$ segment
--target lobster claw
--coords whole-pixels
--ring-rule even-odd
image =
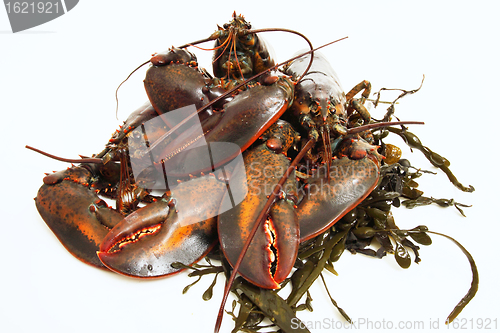
[[[320,234],[330,227],[368,196],[378,183],[380,166],[379,161],[380,157],[373,146],[359,138],[346,137],[339,145],[340,152],[331,164],[329,171],[329,178],[325,175],[326,170],[319,169],[318,173],[306,186],[304,196],[297,209],[297,213],[299,217],[301,243]]]
[[[246,149],[266,131],[268,127],[278,119],[285,111],[293,99],[293,84],[289,79],[282,78],[269,85],[261,85],[253,87],[239,93],[232,100],[225,103],[221,111],[215,112],[206,110],[196,117],[191,117],[196,110],[207,104],[213,94],[213,90],[221,89],[207,84],[207,79],[196,69],[183,64],[171,64],[167,66],[154,66],[149,69],[145,81],[145,87],[151,102],[160,115],[160,120],[171,125],[178,125],[177,119],[190,118],[190,122],[184,124],[178,132],[179,136],[177,140],[153,143],[150,150],[156,161],[162,160],[162,171],[177,177],[183,177],[201,172],[205,172],[218,167],[229,161]],[[213,156],[212,163],[207,164],[205,160],[199,158],[200,154],[206,154],[206,145],[214,142],[223,143],[231,143],[239,149],[223,149]],[[181,108],[185,108],[185,117],[179,116]],[[194,104],[194,111],[186,107]]]
[[[288,87],[286,83],[280,82],[269,86],[257,86],[240,93],[230,102],[225,104],[223,114],[219,113],[211,117],[218,117],[217,123],[209,127],[202,123],[203,129],[208,129],[208,133],[203,136],[207,144],[218,143],[230,143],[235,149],[225,149],[219,150],[213,156],[213,167],[217,167],[229,161],[246,149],[260,137],[270,125],[276,121],[287,108],[294,91]],[[180,152],[165,161],[165,168],[167,173],[177,176],[183,176],[189,173],[205,172],[211,169],[212,165],[199,158],[200,154],[204,152],[206,148],[202,145],[201,147],[188,148],[183,150],[174,149],[169,145],[168,152],[176,151]],[[208,118],[207,122],[213,120]],[[184,146],[186,141],[182,141]],[[195,142],[192,140],[187,142]]]
[[[77,166],[44,177],[44,182],[35,198],[36,206],[42,218],[69,252],[84,262],[97,267],[104,268],[96,253],[102,241],[111,228],[123,219],[122,215],[107,206],[105,202],[97,196],[96,192],[91,189],[91,180],[96,176],[87,167]]]
[[[216,219],[223,196],[227,189],[227,184],[219,180],[212,174],[181,183],[175,188],[165,194],[163,198],[137,210],[126,217],[111,230],[102,242],[98,255],[101,261],[110,269],[118,273],[130,276],[146,278],[163,276],[178,272],[181,269],[172,267],[172,263],[180,262],[186,265],[191,265],[205,256],[217,242]]]
[[[280,151],[286,150],[281,141],[277,144],[278,138],[273,138],[251,150],[245,152],[243,157],[246,168],[246,173],[241,172],[232,175],[235,186],[248,186],[248,193],[244,200],[234,208],[219,215],[218,228],[220,244],[225,256],[233,267],[239,256],[257,217],[265,205],[268,196],[272,191],[290,162]],[[251,243],[238,271],[247,280],[262,288],[275,289],[280,287],[279,283],[287,277],[294,265],[299,245],[299,229],[298,220],[294,210],[294,204],[290,197],[296,197],[296,181],[293,174],[285,184],[281,197],[272,207],[266,220],[257,231]],[[281,122],[273,127],[279,127],[285,122]]]

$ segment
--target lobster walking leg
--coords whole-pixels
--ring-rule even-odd
[[[371,90],[371,83],[368,81],[364,80],[352,88],[346,95],[346,100],[350,100],[356,95],[360,92],[363,91],[362,95],[363,101],[367,99],[369,97]]]
[[[364,105],[365,100],[369,97],[371,90],[371,82],[364,80],[351,89],[346,95],[346,99],[349,104],[347,108],[347,113],[349,117],[355,110],[360,116],[361,116],[365,124],[369,123],[371,118],[370,114]],[[354,99],[354,96],[363,90],[363,92],[360,99]]]

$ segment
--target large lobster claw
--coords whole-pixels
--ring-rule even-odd
[[[246,149],[259,138],[270,125],[276,121],[287,108],[293,92],[285,83],[276,83],[270,86],[257,86],[240,93],[230,102],[225,105],[222,115],[218,114],[220,120],[203,136],[208,144],[218,142],[231,143],[235,149],[225,149],[217,151],[213,156],[213,166],[217,167],[229,161]],[[166,172],[173,175],[181,176],[191,173],[204,172],[209,171],[212,166],[205,163],[199,156],[205,150],[205,146],[184,149],[164,162]],[[177,151],[176,147],[169,146],[167,152]],[[188,140],[182,143],[189,142],[195,142]],[[202,123],[204,131],[206,126]],[[212,120],[208,118],[207,122]]]
[[[278,119],[289,106],[293,98],[293,84],[287,78],[282,78],[267,86],[259,85],[238,93],[234,98],[224,104],[219,112],[206,111],[194,119],[190,128],[183,127],[177,140],[163,144],[152,143],[150,151],[156,161],[161,161],[163,171],[170,175],[180,177],[208,171],[214,167],[218,167],[229,161],[246,149],[266,131],[268,127]],[[196,109],[204,106],[219,87],[213,85],[197,69],[181,64],[171,64],[167,66],[154,66],[149,69],[145,81],[146,90],[153,106],[158,112],[165,123],[176,125],[176,121],[171,120],[170,114],[175,118],[174,109],[188,106],[194,104]],[[199,158],[200,154],[206,154],[206,145],[215,142],[222,142],[233,143],[237,149],[224,149],[212,156],[212,163],[208,165],[205,160]],[[192,128],[196,125],[200,130]]]
[[[377,184],[379,177],[379,156],[376,152],[376,148],[359,138],[346,137],[339,145],[339,152],[336,158],[332,163],[329,170],[320,170],[315,178],[311,179],[306,186],[304,197],[298,206],[297,213],[299,217],[301,242],[308,240],[323,232],[335,223],[370,194]],[[329,172],[329,178],[325,173]]]
[[[179,262],[189,266],[201,259],[210,251],[217,241],[216,220],[223,196],[229,184],[219,180],[212,174],[180,183],[177,187],[166,193],[163,198],[137,210],[129,215],[113,228],[104,239],[98,253],[99,258],[109,269],[122,274],[138,277],[156,277],[175,273],[181,269],[172,267],[172,263]]]
[[[114,210],[109,208],[105,202],[98,197],[92,186],[98,184],[95,180],[97,176],[94,171],[98,168],[88,166],[76,166],[44,177],[44,183],[41,187],[35,199],[37,209],[46,223],[69,252],[79,259],[94,266],[104,268],[96,253],[102,241],[111,228],[124,218],[123,216]],[[110,163],[105,167],[100,165],[100,168],[113,168],[114,164]]]
[[[275,136],[268,138],[266,142],[244,153],[246,172],[233,174],[232,179],[236,186],[248,186],[248,193],[245,199],[233,209],[220,214],[218,222],[219,239],[225,256],[233,266],[240,255],[253,224],[267,201],[267,197],[272,191],[284,172],[290,164],[289,160],[280,151],[287,151],[286,143],[279,139],[293,137],[289,134],[284,136]],[[299,230],[298,221],[293,206],[293,198],[296,198],[296,181],[293,174],[284,185],[282,198],[276,202],[270,210],[268,218],[257,231],[254,237],[238,271],[243,277],[258,286],[269,289],[279,288],[279,284],[287,277],[293,267],[299,244]],[[286,123],[281,121],[272,127],[279,128]],[[291,130],[290,124],[286,124],[283,130]]]

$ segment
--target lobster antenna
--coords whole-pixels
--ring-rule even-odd
[[[312,65],[314,53],[314,49],[312,44],[310,40],[303,34],[294,30],[283,28],[264,28],[262,29],[247,30],[245,34],[256,34],[262,32],[286,32],[290,33],[295,34],[303,38],[308,44],[310,48],[310,53],[311,55],[309,63],[301,77],[296,81],[299,82],[307,73]],[[236,49],[235,52],[235,57],[236,55]],[[240,71],[241,73],[241,68]]]
[[[201,112],[214,104],[220,100],[226,97],[243,86],[268,72],[286,64],[289,62],[304,56],[332,44],[348,38],[347,36],[323,45],[300,54],[289,59],[281,63],[275,65],[267,69],[262,72],[255,75],[234,87],[205,105],[198,110],[197,109],[197,113]],[[182,124],[179,124],[179,128]],[[194,115],[189,116],[193,117]]]
[[[265,32],[286,32],[298,35],[307,41],[311,50],[312,54],[314,51],[312,44],[306,36],[299,32],[290,29],[280,28],[264,28],[262,29],[247,30],[245,33],[246,34]],[[194,46],[198,44],[214,40],[219,38],[221,36],[216,33],[221,30],[218,30],[217,32],[212,34],[210,37],[203,39],[190,43],[184,44],[178,48],[186,48],[190,46]],[[312,63],[313,59],[312,55],[310,62],[304,73],[300,79],[307,73]]]
[[[299,32],[290,29],[278,28],[265,28],[263,29],[248,30],[245,34],[264,32],[269,32],[276,31],[287,32],[295,34],[300,36],[306,40],[310,47],[310,53],[313,54],[314,50],[311,42],[306,36]],[[118,91],[121,86],[130,78],[132,74],[145,65],[151,61],[149,60],[140,65],[129,74],[125,80],[120,83],[115,92],[116,106],[116,117],[118,120]],[[186,48],[190,46],[196,47],[195,45],[217,39],[220,37],[216,32],[207,38],[203,39],[190,43],[184,44],[178,48]],[[312,55],[308,66],[298,81],[303,78],[304,75],[306,75],[312,64],[313,60],[313,56]],[[288,62],[297,58],[293,58],[287,61]],[[262,74],[268,71],[269,69],[261,73]],[[247,82],[253,79],[254,78],[247,80]],[[280,67],[278,66],[272,67],[273,68]],[[228,95],[224,95],[225,98]],[[324,45],[325,46],[331,43]],[[204,49],[199,47],[197,48]],[[222,47],[223,43],[220,47]],[[306,55],[306,53],[302,55]]]
[[[89,158],[73,159],[69,159],[56,156],[43,151],[33,147],[26,145],[25,147],[28,149],[32,150],[43,155],[56,160],[69,163],[90,163],[103,164],[103,160],[99,158]]]
[[[223,45],[227,43],[227,44],[224,49],[212,62],[212,64],[216,62],[225,52],[230,43],[229,42],[229,38],[227,38],[225,42],[218,47],[214,49],[216,49],[221,48]]]
[[[118,111],[118,91],[119,89],[132,75],[134,73],[139,69],[145,65],[150,62],[150,59],[139,66],[130,73],[125,80],[120,83],[115,92],[116,105],[116,109],[115,113],[117,121],[118,119],[118,115],[117,117]]]
[[[134,73],[139,69],[151,61],[149,60],[140,65],[131,72],[127,77],[127,78],[120,83],[115,92],[116,106],[116,118],[118,119],[117,115],[118,111],[118,91],[119,89],[132,75]],[[178,48],[186,48],[190,46],[192,46],[197,47],[194,45],[198,44],[213,40],[218,38],[219,37],[214,34],[213,33],[210,37],[190,43],[181,46]],[[205,49],[198,47],[199,48],[203,50]]]
[[[182,48],[186,48],[190,46],[195,46],[195,45],[210,41],[212,41],[218,38],[219,36],[215,35],[217,34],[212,34],[210,37],[193,42],[189,43],[183,45],[178,47],[179,48],[184,49]]]
[[[241,69],[240,62],[238,59],[236,49],[236,36],[237,35],[233,34],[232,41],[232,50],[230,49],[229,55],[229,59],[231,59],[231,52],[234,52],[234,58],[235,56],[237,66],[242,79],[244,78],[243,74]],[[230,67],[228,65],[227,77],[229,78],[230,71]]]
[[[296,81],[299,82],[306,75],[309,70],[311,66],[313,61],[314,51],[318,49],[313,48],[312,44],[308,38],[306,36],[299,32],[290,29],[282,28],[264,28],[263,29],[259,29],[249,30],[247,33],[273,32],[286,32],[298,35],[299,36],[306,40],[307,43],[309,44],[310,50],[308,53],[312,54],[311,55],[309,63],[301,77]],[[288,61],[286,62],[288,62],[293,60],[297,58],[293,58]],[[330,45],[328,44],[327,44],[323,46]]]
[[[230,39],[226,39],[222,44],[216,47],[212,48],[203,48],[198,46],[193,43],[194,44],[187,44],[183,46],[179,47],[180,48],[184,48],[188,46],[191,46],[204,51],[213,51],[218,49],[225,45],[228,41]],[[209,41],[208,39],[207,41]]]
[[[199,113],[216,103],[220,100],[226,97],[246,84],[251,81],[261,76],[266,73],[279,67],[289,62],[304,56],[325,47],[348,38],[347,36],[323,45],[293,57],[283,62],[269,68],[260,73],[259,73],[239,84],[233,88],[224,93],[197,110],[197,112],[190,115],[180,122],[175,126],[165,133],[153,143],[149,147],[146,153],[148,153],[153,149],[163,140],[169,136],[179,128],[184,125],[198,113]]]

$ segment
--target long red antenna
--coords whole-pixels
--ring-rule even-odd
[[[33,147],[26,145],[25,147],[28,149],[32,150],[39,153],[43,155],[59,161],[70,163],[91,163],[102,164],[103,162],[104,161],[100,158],[89,158],[73,159],[69,159],[56,156],[43,151]]]
[[[304,56],[332,44],[348,38],[347,36],[323,45],[298,55],[287,60],[283,62],[271,67],[264,71],[255,75],[243,82],[239,84],[225,93],[216,98],[197,110],[197,112],[190,115],[173,127],[167,132],[165,133],[149,146],[147,153],[156,147],[161,141],[165,139],[182,126],[184,125],[198,113],[199,113],[216,103],[220,100],[226,97],[246,84],[251,81],[259,77],[268,72],[286,64],[289,62]]]

